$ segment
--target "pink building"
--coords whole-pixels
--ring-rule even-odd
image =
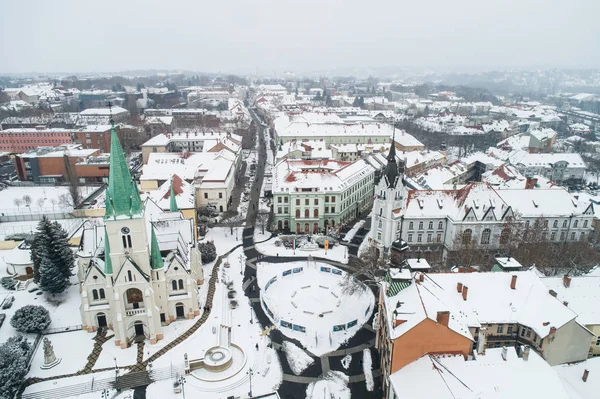
[[[40,126],[35,128],[14,128],[0,131],[0,152],[21,153],[38,147],[53,146],[58,146],[62,144],[68,144],[73,142],[73,131],[68,129],[56,128],[48,128]]]

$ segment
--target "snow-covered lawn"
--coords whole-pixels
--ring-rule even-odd
[[[297,346],[291,342],[287,341],[283,341],[283,351],[285,352],[286,358],[291,369],[294,374],[299,375],[307,368],[314,363],[314,359],[310,356],[302,349]]]
[[[40,220],[33,220],[31,221],[5,222],[0,224],[0,240],[3,240],[7,236],[14,234],[27,233],[35,233]],[[68,234],[72,233],[76,230],[84,223],[85,219],[79,218],[74,218],[72,219],[49,219],[52,221],[58,221]]]
[[[316,356],[320,356],[336,349],[354,335],[369,318],[374,309],[375,299],[371,291],[366,288],[351,295],[344,292],[340,283],[344,280],[345,272],[326,264],[322,264],[314,262],[294,262],[274,264],[262,262],[258,264],[258,282],[261,289],[261,296],[263,308],[274,324],[285,335],[300,341],[305,348]]]
[[[233,234],[231,234],[231,227],[211,227],[208,231],[205,237],[201,242],[209,241],[213,240],[217,251],[217,255],[221,255],[232,249],[236,245],[242,244],[243,227],[233,227]]]
[[[47,294],[36,295],[40,291],[31,293],[26,290],[22,291],[8,291],[0,286],[0,302],[2,302],[6,296],[13,295],[15,300],[11,308],[1,311],[6,314],[6,319],[3,325],[0,329],[0,343],[4,342],[10,337],[19,334],[10,324],[10,320],[16,310],[26,305],[42,305],[49,311],[51,319],[50,329],[62,327],[77,326],[82,324],[79,308],[80,304],[79,290],[77,282],[77,277],[74,276],[70,279],[72,284],[64,293],[54,296]]]
[[[320,399],[324,398],[347,399],[351,399],[351,392],[348,387],[349,377],[338,371],[329,371],[327,375],[323,379],[316,382],[313,382],[308,385],[306,393],[306,399]]]
[[[345,241],[349,241],[353,238],[360,228],[362,228],[365,222],[365,220],[359,220],[348,233],[344,236],[343,240]]]
[[[1,191],[2,203],[0,206],[0,211],[7,215],[18,214],[39,214],[59,212],[70,212],[73,208],[59,199],[63,194],[69,195],[69,189],[65,186],[54,187],[54,186],[43,187],[37,186],[27,186],[25,187],[8,187]],[[99,187],[97,187],[80,186],[81,195],[84,199]],[[28,207],[23,197],[30,197],[30,203]],[[20,201],[19,205],[15,204],[15,200]]]
[[[282,245],[278,246],[274,245],[278,241],[282,241],[276,237],[264,242],[255,244],[255,248],[264,255],[271,256],[300,257],[305,257],[309,256],[325,258],[345,264],[348,263],[348,258],[347,247],[341,245],[337,245],[325,251],[322,247],[315,250],[306,251],[299,248],[294,251],[293,249],[289,249]]]
[[[69,386],[78,384],[87,383],[91,387],[93,383],[93,380],[102,380],[116,377],[114,371],[106,371],[97,373],[80,375],[57,380],[53,380],[45,381],[31,385],[26,388],[24,393],[42,392],[57,388],[64,386]],[[62,396],[61,398],[67,398],[75,397],[79,399],[85,399],[100,398],[101,393],[97,391],[86,394],[67,396],[68,397]],[[116,391],[111,390],[109,398],[118,399],[132,398],[133,394],[129,390],[121,392],[115,397]]]
[[[53,347],[56,357],[62,359],[60,363],[50,369],[44,370],[40,368],[44,363],[44,359],[43,340],[39,345],[33,359],[28,377],[48,377],[58,375],[74,373],[84,368],[87,362],[87,356],[92,352],[95,334],[91,334],[81,330],[71,332],[47,335],[45,337],[49,339]]]
[[[363,361],[362,365],[363,367],[363,371],[365,378],[366,387],[368,391],[373,391],[374,387],[374,382],[372,370],[372,358],[370,348],[363,349]]]

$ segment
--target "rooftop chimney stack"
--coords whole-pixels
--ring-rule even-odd
[[[563,277],[563,283],[566,288],[569,288],[570,286],[571,279],[566,273]]]
[[[515,290],[516,288],[517,279],[517,275],[512,275],[510,286],[511,289]]]
[[[553,290],[549,290],[549,294],[554,297],[557,297],[557,293]]]
[[[582,377],[583,382],[587,382],[587,381],[589,374],[589,370],[587,369],[585,369]]]
[[[458,282],[457,285],[457,292],[460,293],[462,292],[463,288],[463,284],[460,282]]]
[[[450,312],[448,311],[438,311],[437,314],[437,319],[436,317],[437,323],[438,323],[446,327],[448,327],[450,315]]]
[[[468,291],[468,287],[467,286],[463,286],[462,293],[463,300],[467,300]]]

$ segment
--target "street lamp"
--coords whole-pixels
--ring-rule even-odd
[[[250,399],[252,396],[252,387],[251,382],[252,384],[252,379],[253,371],[251,367],[250,367],[248,372],[247,373],[249,376],[250,389],[248,395]]]
[[[243,261],[244,255],[242,254],[239,255],[240,265],[240,275],[243,275]]]
[[[182,393],[183,399],[185,399],[185,387],[186,379],[182,376],[180,377],[179,377],[178,381],[181,385],[182,389]]]
[[[118,385],[118,370],[117,361],[116,357],[114,357],[115,367],[115,385],[118,392],[120,389]]]

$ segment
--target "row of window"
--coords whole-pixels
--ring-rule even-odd
[[[568,226],[568,220],[563,220],[562,224],[562,228],[567,228]],[[575,220],[573,223],[573,228],[578,228],[579,226],[579,220]],[[543,226],[544,228],[548,228],[549,224],[549,220],[544,220]],[[553,224],[553,228],[558,228],[558,225],[559,221],[554,219]],[[584,220],[583,223],[583,228],[587,228],[588,226],[588,220]],[[530,222],[528,219],[525,223],[525,228],[529,228],[530,226]],[[539,223],[537,219],[534,223],[535,228],[539,227]]]
[[[221,192],[218,193],[218,198],[221,199],[223,198],[223,193]],[[208,199],[209,197],[207,192],[205,192],[204,195],[204,199]]]
[[[418,230],[423,230],[424,226],[424,222],[422,221],[420,221],[418,225]],[[430,221],[428,225],[428,230],[433,230],[434,226],[434,222],[432,221]],[[443,222],[439,220],[437,229],[440,230],[444,229],[443,228]],[[409,230],[414,230],[414,222],[411,221],[409,224],[408,229]]]
[[[184,288],[184,283],[183,279],[178,279],[180,280],[171,280],[172,290],[183,290]]]
[[[93,300],[105,299],[105,290],[102,288],[98,290],[94,289],[92,290],[92,294]]]
[[[426,237],[427,241],[425,242],[430,243],[434,242],[439,243],[442,241],[442,233],[437,233],[435,237],[435,242],[434,240],[433,233],[428,233]],[[416,235],[416,242],[419,243],[423,242],[423,235],[424,234],[420,233]],[[413,242],[414,234],[410,232],[407,236],[407,242],[411,243]]]

